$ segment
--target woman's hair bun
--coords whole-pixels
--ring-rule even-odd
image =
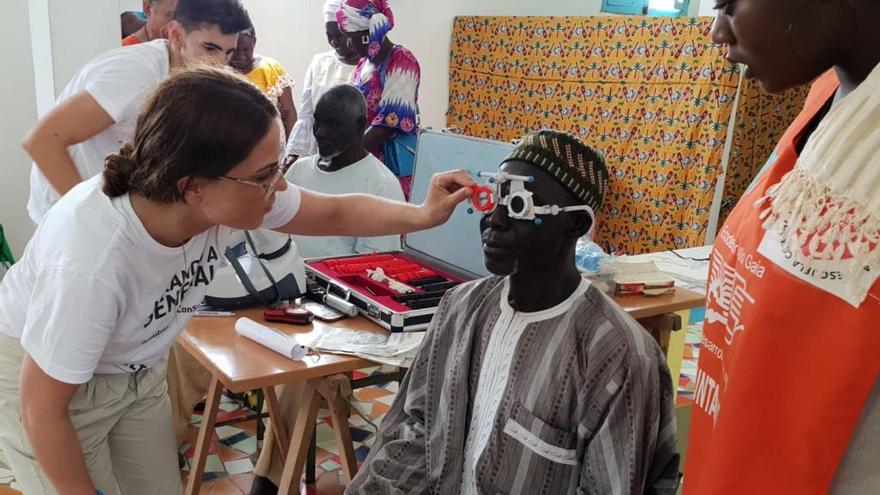
[[[134,155],[134,145],[130,142],[124,145],[118,153],[108,155],[105,161],[105,168],[103,174],[103,192],[112,198],[120,196],[129,192],[131,176],[135,168]]]

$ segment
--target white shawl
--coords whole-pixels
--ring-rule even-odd
[[[764,229],[775,233],[781,241],[783,248],[804,260],[840,261],[846,277],[846,299],[857,307],[865,298],[868,291],[880,274],[880,169],[880,64],[858,88],[834,105],[819,125],[806,145],[793,170],[766,191],[766,195],[757,202]]]

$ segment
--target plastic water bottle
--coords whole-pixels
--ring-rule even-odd
[[[575,262],[578,267],[586,271],[594,274],[599,272],[601,261],[606,255],[600,246],[587,237],[582,237],[577,242],[575,254]]]

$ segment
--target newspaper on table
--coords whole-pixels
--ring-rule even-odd
[[[426,332],[398,332],[394,333],[382,332],[378,333],[353,330],[335,327],[326,327],[309,345],[315,349],[325,352],[355,356],[382,364],[406,368],[411,366]]]

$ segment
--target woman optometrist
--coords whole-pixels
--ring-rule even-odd
[[[284,181],[279,164],[282,133],[275,105],[252,84],[224,69],[198,68],[180,72],[160,85],[138,119],[134,140],[106,160],[106,172],[77,186],[58,202],[41,223],[19,262],[11,268],[0,285],[0,444],[26,494],[158,494],[181,493],[163,358],[203,297],[219,263],[223,247],[231,229],[273,228],[281,232],[312,235],[377,236],[414,231],[441,224],[469,193],[472,181],[463,171],[435,175],[424,205],[414,206],[363,195],[330,197],[300,189]]]
[[[880,67],[880,3],[876,0],[720,0],[711,38],[726,47],[729,60],[748,66],[747,74],[772,93],[813,82],[805,107],[780,140],[769,161],[719,231],[712,256],[698,374],[684,480],[684,494],[724,495],[751,493],[784,494],[824,493],[853,495],[880,493],[880,309]]]

